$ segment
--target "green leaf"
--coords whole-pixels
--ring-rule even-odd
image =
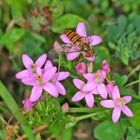
[[[134,115],[133,117],[129,119],[130,123],[132,124],[134,128],[139,129],[140,129],[140,122],[139,124],[140,118],[140,103],[134,103],[136,104],[131,104],[130,107],[131,108]]]
[[[120,124],[118,123],[115,124],[111,121],[108,120],[104,121],[105,122],[99,124],[95,129],[94,132],[94,136],[99,140],[121,140],[121,136],[120,131],[124,134],[126,130],[127,127],[125,123],[124,122],[120,122],[124,124],[122,124],[122,130],[120,130]]]
[[[15,113],[15,116],[17,120],[22,122],[24,120],[24,116],[18,111],[20,110],[17,104],[8,91],[1,81],[0,82],[0,95],[10,110],[14,115]],[[34,137],[30,128],[22,124],[21,123],[22,128],[27,136],[28,139],[30,140],[34,140]]]
[[[125,75],[122,76],[116,73],[115,73],[112,78],[115,82],[117,85],[121,87],[127,83],[128,79],[129,78]]]
[[[94,70],[96,70],[100,68],[101,68],[102,61],[105,59],[109,62],[110,62],[110,55],[108,49],[105,47],[99,46],[94,48],[95,50],[95,54],[96,58],[94,64]]]
[[[22,16],[22,11],[18,9],[17,9],[14,7],[11,8],[12,17],[15,22],[19,22],[18,21]]]
[[[67,140],[72,140],[72,128],[66,128],[68,129],[64,129],[63,132],[62,136],[62,140],[66,140],[67,137]]]
[[[123,15],[122,15],[118,18],[117,31],[120,36],[125,30],[127,22],[127,18]]]
[[[62,15],[64,9],[63,2],[60,0],[52,0],[50,5],[49,9],[51,12],[54,20],[55,22],[55,19]]]
[[[19,28],[21,29],[17,28],[14,28],[4,34],[1,38],[0,40],[0,44],[5,45],[9,45],[14,43],[18,41],[25,35],[26,31],[26,30]]]
[[[115,25],[112,25],[108,27],[107,30],[107,38],[109,42],[111,42],[115,41],[117,33],[117,29]]]
[[[129,57],[128,48],[121,48],[122,50],[121,58],[122,62],[126,65],[128,65]]]
[[[78,22],[83,21],[85,20],[79,16],[72,14],[67,14],[63,16],[62,16],[56,20],[52,26],[53,33],[54,32],[60,33],[64,32],[65,29],[74,28],[76,27]]]
[[[24,10],[26,7],[27,1],[25,0],[19,0],[21,1],[17,0],[5,0],[6,3],[12,7],[16,8],[17,9]]]
[[[136,129],[132,127],[130,127],[129,126],[127,135],[126,140],[139,140],[140,139],[140,135],[139,130]]]

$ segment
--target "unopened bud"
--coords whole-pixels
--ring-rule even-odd
[[[102,66],[103,70],[105,70],[108,74],[110,72],[110,68],[107,60],[105,60],[102,62]]]
[[[78,63],[75,67],[77,74],[82,75],[80,74],[85,74],[86,72],[86,64],[83,62],[79,62],[81,63]]]
[[[64,112],[68,112],[69,108],[69,104],[67,102],[63,104],[62,107],[62,111]]]

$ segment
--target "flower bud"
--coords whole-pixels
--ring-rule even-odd
[[[69,108],[69,104],[67,102],[63,104],[62,107],[62,111],[64,112],[68,112]]]
[[[78,63],[75,67],[77,74],[82,75],[80,74],[85,74],[86,72],[86,64],[83,62],[79,62],[81,63]]]
[[[23,100],[22,103],[23,104],[25,109],[27,110],[31,110],[32,108],[36,103],[32,102],[31,102],[29,98],[27,98]]]
[[[102,62],[102,66],[103,70],[105,70],[108,74],[110,72],[110,68],[108,63],[107,60],[105,60]]]

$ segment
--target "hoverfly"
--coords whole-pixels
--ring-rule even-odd
[[[92,47],[91,48],[90,43],[86,42],[84,38],[79,35],[75,32],[71,30],[66,30],[65,33],[68,38],[72,43],[75,47],[77,46],[80,52],[81,51],[84,55],[86,57],[90,57],[94,56],[94,51]]]

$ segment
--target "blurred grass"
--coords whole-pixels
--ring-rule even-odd
[[[25,119],[22,113],[21,113],[19,108],[17,104],[13,98],[4,85],[0,80],[0,95],[8,107],[12,113],[13,115],[14,113],[16,120],[17,118],[17,121],[21,122]],[[24,132],[29,140],[34,140],[34,136],[31,129],[23,124],[22,122],[21,125]]]

